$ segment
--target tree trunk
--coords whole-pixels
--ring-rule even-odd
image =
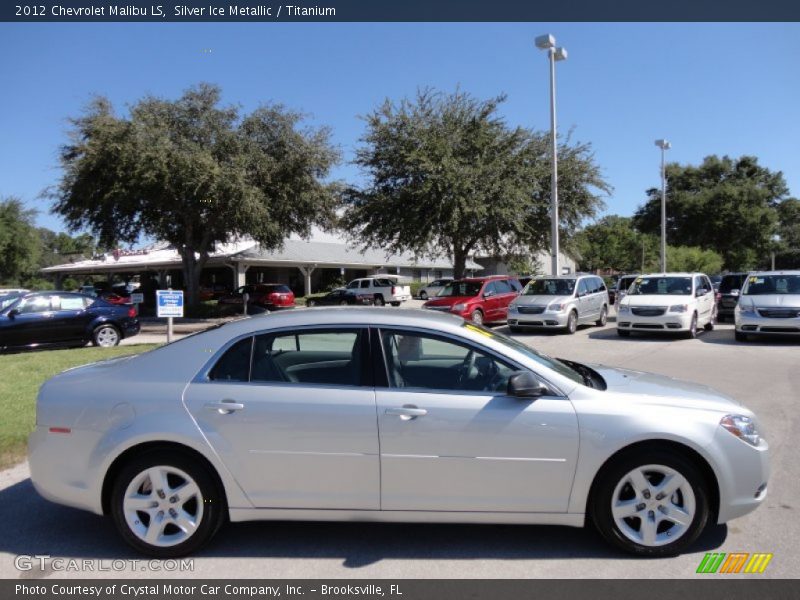
[[[462,249],[458,248],[454,248],[453,256],[454,272],[454,279],[462,279],[465,275],[467,252]]]
[[[194,248],[184,247],[181,252],[182,260],[182,267],[184,282],[185,303],[187,307],[196,307],[199,303],[199,289],[200,277],[205,260],[196,258]]]

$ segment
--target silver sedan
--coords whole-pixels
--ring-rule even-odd
[[[753,511],[766,497],[769,451],[753,412],[709,388],[649,374],[549,358],[504,335],[450,316],[428,311],[334,308],[265,315],[229,323],[138,356],[115,359],[66,371],[45,383],[38,396],[36,430],[31,434],[29,460],[35,489],[52,501],[111,516],[123,538],[139,551],[158,557],[184,556],[207,542],[226,520],[310,520],[552,524],[570,526],[593,524],[609,542],[637,555],[660,556],[682,552],[710,522],[723,523]]]

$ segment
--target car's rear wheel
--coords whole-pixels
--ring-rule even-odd
[[[383,306],[385,303],[384,298],[380,295],[376,295],[375,298],[374,302],[375,306]]]
[[[484,317],[483,313],[480,309],[477,309],[471,314],[470,318],[472,322],[480,325],[484,323]]]
[[[145,454],[132,460],[122,469],[113,485],[111,501],[111,515],[118,530],[127,543],[141,552],[159,558],[179,557],[193,552],[209,541],[223,523],[225,514],[224,498],[212,476],[200,463],[185,456],[160,451]]]
[[[711,315],[709,320],[704,326],[704,331],[709,332],[713,331],[714,329],[717,318],[716,312],[716,308],[714,308]]]
[[[93,345],[101,347],[111,347],[116,346],[120,343],[121,337],[119,331],[115,326],[108,324],[104,324],[95,328],[92,337]]]
[[[699,470],[679,453],[653,450],[621,457],[600,473],[592,499],[592,518],[597,528],[606,540],[626,551],[637,555],[656,557],[676,555],[693,543],[707,525],[710,513],[707,484]]]
[[[428,299],[428,294],[424,290],[420,292],[419,297],[420,299],[424,301]]]
[[[607,317],[608,311],[607,307],[604,305],[602,308],[601,313],[599,318],[596,322],[597,327],[602,327],[606,325],[607,321]]]
[[[565,328],[565,332],[569,334],[574,334],[577,329],[577,322],[578,318],[577,314],[574,310],[569,313],[567,324]]]
[[[342,306],[347,306],[348,304],[349,303],[345,300],[341,300],[339,304]]]
[[[395,307],[399,307],[401,304],[401,302],[391,302],[391,306]]]
[[[313,307],[317,305],[317,302],[313,299],[309,299],[308,301],[307,299],[306,306],[309,307]]]

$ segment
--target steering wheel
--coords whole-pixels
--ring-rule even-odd
[[[476,352],[473,350],[469,350],[459,370],[458,382],[459,388],[463,388],[463,384],[467,381],[475,365],[476,359]]]

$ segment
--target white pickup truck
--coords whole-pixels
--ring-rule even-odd
[[[356,279],[348,283],[345,288],[359,295],[368,295],[373,297],[375,306],[381,306],[385,304],[390,304],[393,306],[399,306],[403,302],[411,299],[410,286],[400,286],[395,277],[383,275]]]

